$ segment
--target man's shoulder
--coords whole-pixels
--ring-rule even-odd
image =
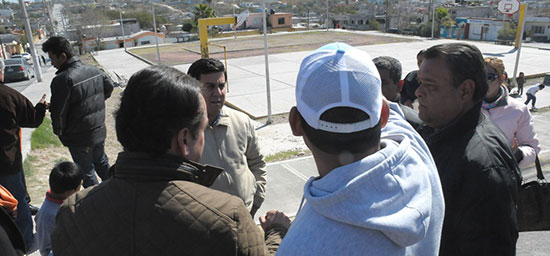
[[[203,206],[203,210],[207,210],[212,211],[214,208],[226,214],[234,210],[240,206],[245,207],[241,199],[237,197],[224,192],[212,189],[199,184],[187,181],[179,180],[175,180],[170,182],[175,187],[174,193],[181,193],[186,195],[194,201]],[[170,190],[172,188],[166,188]]]
[[[223,111],[223,116],[227,118],[226,120],[231,124],[233,125],[244,126],[250,123],[251,125],[252,121],[249,116],[242,112],[238,110],[233,109],[229,107],[225,106],[222,111]]]

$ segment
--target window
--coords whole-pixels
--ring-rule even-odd
[[[285,23],[285,19],[283,18],[278,18],[278,25],[284,25]]]
[[[347,25],[348,24],[347,20],[344,20],[343,23],[345,25]]]
[[[150,44],[150,41],[141,41],[141,45],[145,45]]]
[[[355,20],[351,20],[351,23],[352,25],[355,24]]]
[[[358,20],[358,24],[361,25],[363,25],[363,20]]]
[[[532,26],[532,30],[534,34],[543,34],[544,32],[544,27],[542,26]]]

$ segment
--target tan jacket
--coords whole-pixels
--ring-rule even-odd
[[[259,146],[255,131],[255,127],[249,117],[242,113],[227,107],[223,107],[221,116],[218,121],[214,126],[208,126],[205,132],[205,145],[200,163],[222,167],[225,171],[219,175],[217,179],[211,188],[226,192],[239,197],[243,200],[249,210],[253,205],[260,207],[265,197],[266,181],[267,175],[265,162]]]
[[[118,155],[114,177],[98,185],[79,192],[67,199],[59,210],[56,219],[57,224],[52,236],[53,253],[58,256],[101,255],[248,255],[267,255],[268,251],[260,230],[255,224],[241,200],[234,196],[208,188],[199,184],[205,171],[196,165],[171,156],[152,159],[141,154],[123,152]],[[265,232],[270,252],[274,252],[286,232],[285,228],[276,227]]]

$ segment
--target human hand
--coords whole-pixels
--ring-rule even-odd
[[[518,143],[516,137],[515,139],[514,137],[513,142],[512,148],[515,153],[518,149]]]
[[[46,107],[47,110],[49,108],[49,104],[46,100],[47,95],[45,94],[43,94],[43,95],[39,101],[39,103],[44,104]]]
[[[259,220],[260,220],[260,224],[264,231],[268,230],[269,229],[274,225],[280,225],[288,229],[290,226],[290,219],[282,212],[280,212],[276,210],[269,210],[265,215],[260,217]]]

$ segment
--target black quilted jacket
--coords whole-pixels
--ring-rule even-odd
[[[94,145],[105,140],[106,133],[105,122],[105,100],[110,97],[113,90],[113,84],[110,78],[103,72],[93,66],[82,64],[77,57],[72,57],[61,66],[51,84],[51,103],[50,108],[53,130],[65,146],[89,146]]]
[[[196,183],[213,181],[212,177],[203,179],[205,167],[171,156],[165,156],[155,159],[143,154],[128,153],[124,152],[119,154],[114,177],[98,185],[79,192],[65,201],[57,215],[57,225],[52,235],[53,252],[56,256],[71,255],[240,255],[264,255],[269,254],[261,232],[252,219],[242,200],[234,196],[208,188]],[[270,241],[270,245],[277,247],[287,230],[275,229],[266,232],[266,238]]]

